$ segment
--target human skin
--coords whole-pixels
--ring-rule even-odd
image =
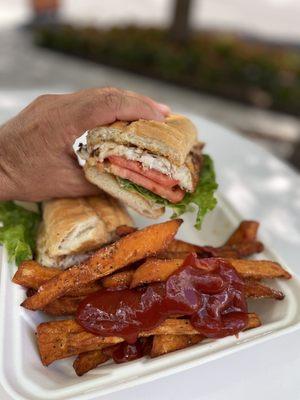
[[[16,116],[0,127],[0,200],[42,201],[50,198],[63,197],[73,197],[95,195],[100,192],[96,187],[87,182],[74,154],[72,146],[74,142],[83,132],[96,126],[108,124],[118,120],[125,120],[129,121],[139,119],[163,120],[170,110],[166,105],[158,103],[147,97],[133,92],[110,87],[87,89],[75,93],[43,95],[37,98]]]

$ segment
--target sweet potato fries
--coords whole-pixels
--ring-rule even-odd
[[[135,230],[134,228],[120,227],[118,241],[94,253],[86,262],[63,271],[56,268],[46,268],[33,261],[23,262],[13,277],[13,282],[28,289],[28,297],[21,305],[31,310],[40,310],[52,316],[74,315],[79,305],[87,296],[104,288],[113,289],[132,289],[149,285],[155,282],[164,282],[181,266],[184,258],[193,251],[200,259],[217,257],[226,259],[244,281],[246,297],[257,298],[269,298],[281,301],[284,297],[283,293],[260,282],[261,279],[291,278],[290,274],[277,263],[266,260],[250,260],[244,258],[263,250],[263,245],[257,239],[258,223],[254,221],[243,221],[224,244],[220,247],[202,246],[188,243],[174,238],[182,222],[181,220],[173,220],[163,223],[153,225],[141,230]],[[73,319],[67,319],[41,323],[37,328],[37,341],[42,363],[46,366],[57,360],[77,355],[73,366],[76,373],[80,376],[110,359],[114,351],[125,340],[117,336],[108,336],[104,337],[88,332]],[[140,338],[148,345],[150,357],[155,357],[202,342],[206,338],[195,329],[184,315],[167,319],[154,329],[138,333]],[[259,316],[250,312],[245,330],[257,327],[261,324]]]

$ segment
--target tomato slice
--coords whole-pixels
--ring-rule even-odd
[[[110,168],[111,173],[122,178],[127,179],[141,186],[162,197],[168,200],[172,203],[176,203],[180,202],[183,198],[185,194],[183,190],[178,187],[176,188],[172,188],[164,186],[136,172],[120,166],[112,164]]]
[[[169,188],[173,188],[174,186],[178,185],[179,181],[172,178],[154,169],[144,169],[141,163],[137,161],[127,160],[126,158],[119,156],[109,156],[108,159],[111,164],[136,172],[141,175],[142,175],[151,180],[165,186]]]

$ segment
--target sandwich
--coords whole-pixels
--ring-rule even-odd
[[[43,219],[38,231],[37,244],[37,261],[45,266],[52,267],[59,267],[63,269],[83,261],[89,257],[93,251],[117,239],[116,229],[121,225],[133,226],[133,221],[119,201],[104,193],[96,197],[76,198],[67,198],[50,200],[43,203]]]
[[[164,212],[166,207],[173,208],[173,217],[178,216],[191,209],[191,205],[196,205],[198,209],[195,227],[200,228],[204,215],[215,207],[216,203],[214,192],[217,187],[212,159],[202,153],[204,144],[198,141],[196,128],[188,118],[180,115],[171,115],[162,122],[149,120],[125,121],[117,121],[109,125],[97,127],[88,131],[86,145],[81,144],[78,153],[81,158],[85,160],[84,169],[86,178],[91,182],[106,192],[122,201],[142,215],[151,218],[159,218]]]

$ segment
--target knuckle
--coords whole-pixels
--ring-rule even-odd
[[[123,91],[115,87],[105,87],[103,88],[98,88],[90,89],[86,92],[86,96],[85,100],[81,105],[82,111],[86,113],[87,109],[90,113],[97,112],[102,108],[106,109],[110,111],[117,112],[120,108],[122,104],[124,95]]]
[[[48,101],[52,99],[54,95],[50,94],[43,94],[39,96],[35,99],[35,103],[43,103]]]
[[[116,88],[112,87],[107,87],[102,90],[102,98],[105,106],[114,111],[116,111],[120,109],[122,103],[123,95],[122,91]]]

